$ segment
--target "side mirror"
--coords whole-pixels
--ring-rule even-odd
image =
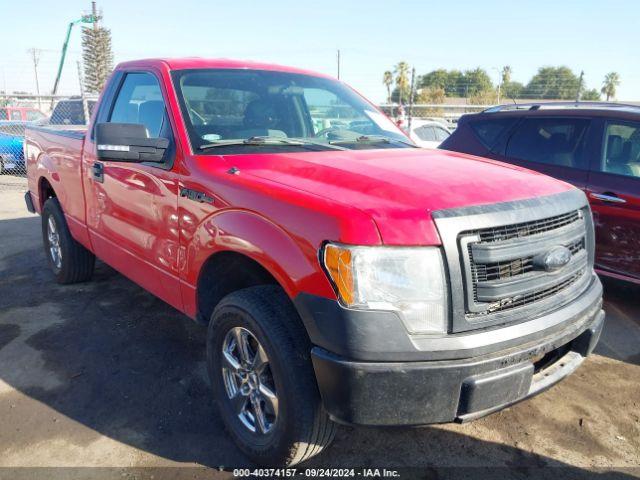
[[[117,123],[97,123],[96,128],[96,134],[97,156],[98,160],[128,162],[162,162],[165,152],[169,145],[169,140],[165,138],[149,138],[146,127],[141,124]]]

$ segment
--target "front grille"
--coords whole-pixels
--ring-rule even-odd
[[[483,317],[493,313],[502,312],[534,303],[555,295],[573,285],[583,276],[587,269],[586,235],[585,223],[581,209],[543,219],[462,232],[460,246],[463,250],[464,268],[467,273],[467,304],[466,313],[468,317]],[[568,264],[556,270],[548,272],[536,262],[535,256],[544,255],[549,249],[564,245],[572,255]]]
[[[451,313],[450,333],[459,333],[471,330],[527,321],[542,316],[571,302],[586,289],[592,277],[594,246],[593,224],[586,196],[579,189],[571,189],[557,194],[492,204],[445,209],[432,212],[442,243],[449,274]],[[560,246],[568,248],[569,252],[562,250]]]

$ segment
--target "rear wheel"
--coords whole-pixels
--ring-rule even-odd
[[[54,197],[47,200],[44,205],[42,213],[42,226],[43,242],[49,262],[57,282],[63,284],[77,283],[89,280],[93,273],[95,262],[95,256],[83,246],[73,239],[70,232],[58,200]]]
[[[299,463],[320,453],[334,438],[336,427],[322,407],[309,355],[310,344],[295,310],[286,294],[278,286],[256,286],[232,293],[223,299],[213,313],[207,336],[207,362],[215,399],[226,427],[236,443],[258,465],[288,466]]]

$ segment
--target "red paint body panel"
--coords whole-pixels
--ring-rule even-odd
[[[431,211],[474,205],[487,204],[553,194],[568,190],[569,186],[545,176],[513,166],[481,158],[435,150],[411,149],[387,149],[379,150],[308,152],[276,155],[236,155],[225,158],[242,172],[331,199],[344,206],[355,206],[375,221],[384,244],[403,245],[439,245],[440,241],[430,216]]]
[[[89,137],[84,142],[40,130],[27,129],[29,188],[37,201],[39,180],[44,178],[52,184],[73,227],[73,234],[105,261],[173,306],[195,318],[197,299],[196,287],[203,264],[217,252],[234,251],[250,257],[267,269],[292,298],[301,291],[335,299],[335,295],[318,259],[319,251],[325,241],[364,245],[440,245],[440,240],[430,214],[436,210],[465,206],[496,203],[558,193],[573,187],[564,183],[521,168],[463,154],[413,149],[394,149],[229,155],[193,155],[170,76],[171,69],[202,68],[246,68],[315,74],[286,67],[225,60],[183,59],[175,60],[145,60],[120,64],[116,71],[150,71],[159,77],[176,144],[175,160],[170,170],[139,164],[104,162],[105,183],[96,183],[90,172],[96,157],[96,146]],[[178,195],[181,187],[199,191],[213,198],[213,203],[198,203]],[[240,169],[238,176],[227,173],[232,166]]]
[[[626,177],[599,172],[591,172],[587,192],[593,213],[596,236],[596,267],[601,273],[636,283],[640,283],[640,178]],[[592,195],[604,193],[613,194],[626,202],[619,204],[607,202],[597,199]]]

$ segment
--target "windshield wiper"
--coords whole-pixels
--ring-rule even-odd
[[[381,135],[362,135],[356,138],[346,139],[333,140],[328,143],[334,145],[345,144],[362,143],[373,144],[386,143],[390,143],[394,142],[406,145],[412,147],[417,148],[417,146],[411,143],[397,139]]]
[[[202,150],[207,150],[213,148],[229,146],[249,145],[250,146],[267,146],[271,145],[284,146],[294,146],[305,147],[311,145],[338,150],[345,150],[345,148],[335,145],[331,145],[327,143],[315,141],[304,138],[294,138],[267,136],[254,136],[246,139],[237,139],[221,140],[202,145],[197,149]]]
[[[297,140],[293,140],[283,137],[261,136],[255,136],[245,139],[239,139],[221,140],[199,146],[199,150],[205,150],[218,147],[242,145],[253,145],[257,146],[272,145],[289,145],[304,146],[303,142]]]

